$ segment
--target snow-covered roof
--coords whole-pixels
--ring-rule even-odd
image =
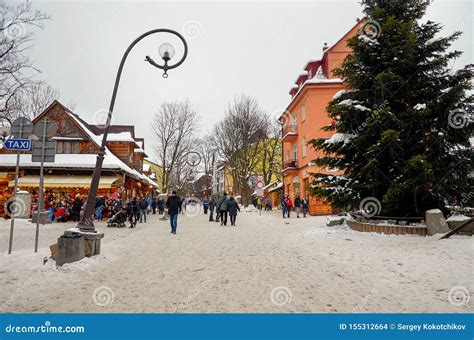
[[[97,156],[96,154],[56,154],[54,163],[45,163],[46,168],[69,168],[94,169]],[[131,177],[157,187],[156,183],[136,170],[129,167],[109,151],[104,157],[103,169],[110,170],[121,170],[127,173]],[[20,154],[20,168],[36,168],[40,166],[40,163],[31,161],[31,154]],[[0,154],[0,165],[7,167],[14,167],[16,164],[16,154]]]
[[[109,133],[107,137],[107,141],[114,142],[132,142],[138,144],[132,136],[130,132],[126,131],[127,132],[113,133]],[[100,139],[104,138],[103,137],[103,135],[99,135]]]
[[[308,61],[305,66],[304,69],[307,69],[310,64],[314,63],[321,62],[321,59],[315,58],[313,58],[309,60]]]
[[[305,71],[304,72],[299,74],[295,81],[296,84],[301,76],[302,77],[309,75],[308,74],[308,73],[309,72]]]
[[[264,191],[270,187],[271,186],[279,182],[276,180],[271,182],[270,183],[262,188],[263,191],[264,189]]]
[[[96,154],[57,154],[54,163],[47,163],[49,167],[62,167],[85,168],[94,168],[97,156]],[[157,184],[148,177],[133,169],[127,165],[111,152],[107,146],[105,152],[103,168],[106,169],[119,169],[123,171],[133,178],[158,188]],[[100,147],[102,141],[103,135],[96,135],[71,111],[64,107],[66,113],[79,127],[89,138],[95,144]],[[25,154],[20,156],[22,161],[20,166],[27,167],[35,167],[39,164],[31,162],[31,154]],[[8,156],[12,156],[16,157],[16,155],[2,154],[0,156],[0,165],[8,164],[2,160],[9,161]],[[111,136],[118,135],[117,138],[121,138],[125,136],[120,133],[110,133],[108,137],[109,142]],[[130,132],[124,132],[127,134],[131,137]],[[34,118],[39,119],[40,114]],[[136,142],[132,137],[132,141],[136,143]],[[56,101],[51,104],[52,106]],[[48,110],[47,108],[44,112]]]
[[[81,141],[85,139],[81,137],[75,137],[59,136],[54,136],[50,139],[56,140],[67,141]]]
[[[269,190],[269,193],[279,190],[283,188],[283,182],[278,182],[278,185],[275,187]]]
[[[150,171],[151,165],[149,164],[143,164],[143,171],[147,172]]]

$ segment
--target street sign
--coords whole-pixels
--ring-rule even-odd
[[[44,162],[54,162],[55,160],[56,150],[56,146],[57,142],[56,141],[46,140],[44,144]],[[41,140],[37,140],[39,141],[34,141],[32,145],[32,162],[41,162],[42,160],[43,148],[43,144]]]
[[[25,117],[21,117],[17,119],[12,123],[10,130],[11,135],[15,137],[16,138],[24,138],[28,137],[32,134],[33,130],[33,126],[31,120]]]
[[[47,120],[46,135],[46,137],[50,138],[56,135],[57,129],[58,131],[58,126],[56,122]],[[35,136],[39,138],[43,137],[44,131],[44,125],[43,121],[35,124],[33,132]]]
[[[262,174],[258,174],[256,177],[256,181],[259,182],[263,182],[264,180],[264,178]]]
[[[257,188],[256,191],[256,195],[260,197],[264,196],[263,195],[263,189],[259,188]]]
[[[9,139],[4,142],[4,145],[5,149],[12,151],[29,151],[31,148],[31,140],[27,139]]]
[[[260,181],[256,184],[257,189],[262,189],[264,187],[264,183]]]
[[[250,188],[254,188],[255,187],[257,182],[256,177],[255,175],[251,175],[248,180],[248,184]]]

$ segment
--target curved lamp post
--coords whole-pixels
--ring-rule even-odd
[[[174,50],[173,46],[167,43],[162,44],[159,48],[159,53],[164,62],[163,65],[157,63],[149,56],[145,56],[145,61],[158,68],[164,71],[163,75],[164,79],[168,77],[167,71],[175,68],[181,65],[187,56],[188,50],[187,44],[183,36],[174,30],[166,29],[153,29],[141,35],[131,43],[125,52],[121,60],[116,77],[105,128],[99,153],[98,154],[89,192],[88,193],[87,201],[84,213],[77,227],[82,231],[87,232],[96,232],[94,224],[95,207],[96,199],[100,178],[105,152],[107,139],[110,128],[110,124],[123,67],[129,53],[135,45],[147,36],[157,33],[169,33],[178,37],[182,42],[184,46],[184,51],[183,56],[179,61],[174,64],[168,65],[168,62],[174,57]]]

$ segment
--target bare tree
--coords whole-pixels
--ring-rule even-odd
[[[281,131],[281,127],[278,122],[272,119],[269,115],[265,115],[265,135],[263,143],[260,146],[260,158],[261,160],[257,165],[255,172],[263,174],[264,179],[266,184],[269,184],[273,179],[277,180],[281,180],[282,176],[281,172],[282,168],[282,144],[280,136]]]
[[[35,35],[31,28],[43,28],[43,22],[49,18],[47,14],[32,9],[31,4],[28,0],[24,2],[12,4],[7,4],[5,0],[0,0],[0,117],[4,118],[10,121],[23,113],[25,108],[19,108],[20,103],[23,103],[24,97],[33,91],[36,86],[42,86],[34,80],[34,75],[40,72],[34,66],[26,54],[33,45]],[[28,106],[35,107],[40,98],[36,98],[29,102]]]
[[[253,172],[259,161],[260,147],[265,140],[266,130],[265,126],[267,121],[262,111],[259,107],[256,99],[244,95],[235,98],[228,108],[224,119],[214,127],[213,136],[213,141],[219,158],[226,163],[232,177],[235,190],[241,193],[243,202],[246,206],[250,203],[251,191],[247,183],[249,177]]]
[[[46,83],[40,81],[38,82],[33,82],[25,86],[24,90],[19,92],[14,96],[10,110],[10,115],[13,117],[17,117],[22,116],[31,118],[41,113],[55,100],[59,98],[59,92]]]
[[[212,172],[213,160],[216,150],[211,135],[205,135],[204,137],[197,140],[196,144],[197,146],[196,151],[200,154],[201,158],[201,168],[202,172],[206,175],[210,175]]]
[[[175,184],[181,186],[183,167],[183,158],[193,147],[194,135],[197,129],[198,117],[188,100],[184,101],[164,102],[154,115],[152,126],[156,140],[155,149],[158,156],[158,164],[162,167],[163,171],[161,181],[161,185],[163,192],[167,192],[170,188],[170,181],[173,176]]]

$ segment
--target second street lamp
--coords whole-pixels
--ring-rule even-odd
[[[162,44],[159,49],[160,56],[163,60],[163,64],[156,63],[150,56],[146,56],[145,60],[152,65],[163,70],[163,77],[167,77],[168,70],[173,69],[182,64],[187,56],[188,49],[187,44],[183,36],[179,33],[173,30],[167,29],[154,29],[143,34],[133,41],[126,50],[121,60],[116,77],[115,83],[109,108],[106,124],[104,131],[99,153],[98,154],[84,213],[78,226],[81,231],[90,235],[96,232],[94,224],[95,206],[96,199],[104,158],[106,151],[106,144],[108,135],[116,97],[124,64],[129,53],[135,45],[147,36],[158,33],[168,33],[176,36],[180,39],[184,46],[184,50],[182,58],[176,63],[169,65],[169,61],[174,57],[174,48],[168,43]]]

